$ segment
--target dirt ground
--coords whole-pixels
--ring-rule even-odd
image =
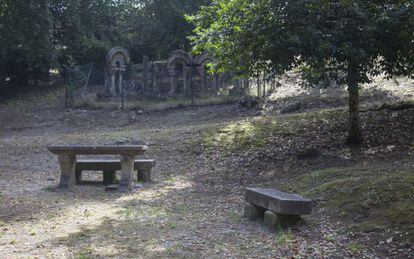
[[[413,256],[412,246],[399,246],[385,237],[376,237],[377,242],[371,243],[372,234],[355,235],[344,230],[344,224],[339,217],[331,217],[332,213],[324,213],[323,207],[319,207],[312,216],[305,217],[305,223],[293,229],[272,233],[259,222],[252,222],[243,218],[243,192],[245,187],[261,183],[276,184],[291,178],[295,174],[339,164],[344,165],[356,163],[374,164],[392,162],[389,168],[413,168],[413,152],[406,151],[413,145],[412,130],[412,109],[393,114],[384,113],[379,118],[406,118],[406,128],[401,129],[401,143],[397,140],[385,146],[395,145],[393,152],[376,156],[366,152],[357,159],[343,159],[349,150],[342,145],[346,120],[334,126],[325,125],[324,132],[335,128],[334,134],[320,138],[331,139],[319,147],[336,156],[324,157],[311,162],[299,161],[293,157],[294,150],[275,145],[272,156],[258,152],[237,156],[227,152],[205,152],[202,147],[195,145],[207,130],[261,116],[258,110],[242,110],[235,104],[173,109],[164,111],[148,112],[109,110],[66,110],[61,107],[60,91],[31,96],[24,96],[1,105],[0,124],[0,258],[148,258],[161,257],[220,258],[224,257],[247,258],[359,257],[374,258],[386,256],[398,258]],[[154,182],[139,186],[131,193],[106,192],[100,184],[81,185],[68,190],[55,190],[59,180],[59,169],[56,157],[47,151],[46,146],[54,144],[137,144],[146,143],[150,148],[144,157],[157,159],[157,165],[153,171]],[[296,141],[312,141],[313,135],[309,133],[305,137],[290,141],[287,147]],[[103,177],[98,173],[89,173],[88,180],[99,181]],[[373,113],[364,113],[363,118],[368,120]],[[286,115],[275,115],[277,119],[284,120]]]

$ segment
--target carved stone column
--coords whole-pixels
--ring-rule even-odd
[[[124,72],[120,71],[118,73],[118,82],[116,91],[118,95],[122,90],[121,90],[123,86],[123,73]]]
[[[115,73],[112,73],[111,75],[111,79],[110,92],[112,96],[115,96],[116,92],[116,86]]]
[[[188,89],[188,83],[187,78],[189,71],[189,70],[186,64],[183,64],[183,92],[184,98],[187,97]]]
[[[135,155],[122,155],[121,164],[121,171],[122,171],[120,184],[119,187],[120,191],[127,191],[132,189],[133,185],[133,175],[134,163]]]
[[[75,185],[76,183],[75,171],[76,161],[76,155],[59,155],[58,158],[60,166],[61,172],[61,177],[59,185],[59,188],[67,188]]]
[[[219,76],[220,75],[216,74],[214,76],[214,88],[217,89],[219,88]]]

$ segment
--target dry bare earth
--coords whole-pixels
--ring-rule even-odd
[[[347,168],[357,166],[386,172],[403,171],[413,174],[413,109],[397,111],[382,110],[363,112],[364,129],[367,139],[360,150],[352,150],[342,145],[345,137],[346,122],[340,95],[337,102],[320,104],[315,98],[303,98],[302,92],[293,94],[293,100],[286,96],[275,96],[273,100],[273,112],[278,110],[278,103],[306,100],[306,104],[316,102],[314,107],[302,107],[298,114],[276,115],[263,116],[254,111],[240,111],[236,105],[224,105],[173,110],[140,114],[133,111],[101,110],[90,111],[78,110],[62,110],[57,92],[20,97],[2,105],[0,151],[0,258],[120,257],[295,257],[409,257],[413,255],[412,243],[403,242],[404,229],[398,232],[387,230],[382,231],[354,232],[348,228],[356,219],[341,216],[321,199],[315,199],[316,205],[313,215],[305,218],[305,223],[297,228],[271,233],[258,222],[249,222],[242,217],[243,191],[246,186],[271,186],[282,187],[297,177],[318,170],[335,167]],[[45,150],[48,144],[85,144],[112,144],[149,143],[150,149],[145,156],[157,159],[158,165],[154,171],[154,182],[127,194],[105,192],[102,186],[96,185],[79,186],[67,191],[54,190],[59,178],[57,159]],[[413,84],[408,82],[408,90],[394,95],[378,94],[376,101],[398,101],[412,98]],[[296,154],[307,147],[317,147],[324,155],[310,160],[298,160]],[[257,121],[262,125],[256,137],[248,134]],[[99,180],[101,175],[90,173],[89,180]],[[273,131],[270,135],[260,135],[261,129]],[[364,105],[370,106],[372,99],[367,98]],[[331,107],[340,107],[333,110],[325,110]]]

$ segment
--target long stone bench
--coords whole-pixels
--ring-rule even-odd
[[[310,214],[312,210],[312,204],[311,200],[303,198],[303,197],[297,194],[290,194],[274,189],[252,188],[246,188],[245,198],[246,202],[244,213],[245,217],[253,220],[262,217],[264,218],[264,224],[274,231],[282,226],[290,226],[295,224],[300,220],[300,216]]]
[[[78,184],[82,182],[82,171],[103,171],[103,181],[104,185],[109,185],[114,183],[116,178],[116,171],[121,170],[121,160],[110,160],[94,159],[92,160],[78,160],[75,167],[76,177],[76,181]],[[134,161],[134,165],[133,169],[137,171],[137,181],[150,182],[151,180],[151,171],[157,162],[153,159],[140,159]]]

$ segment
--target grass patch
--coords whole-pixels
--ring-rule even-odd
[[[275,244],[278,246],[287,246],[294,241],[294,236],[290,230],[286,231],[285,231],[281,229],[278,233],[276,237]]]
[[[245,119],[224,125],[218,126],[205,130],[199,142],[195,141],[187,142],[187,146],[199,147],[200,145],[207,150],[225,150],[230,151],[260,149],[270,145],[275,142],[278,138],[287,138],[300,135],[304,132],[306,127],[312,124],[318,125],[333,119],[340,118],[346,115],[345,110],[339,109],[325,109],[325,110],[296,114],[283,116],[283,119],[270,116],[261,116]]]
[[[237,211],[230,211],[228,215],[228,218],[232,221],[238,223],[243,222],[244,219],[242,215]]]
[[[220,128],[212,129],[205,132],[202,137],[202,144],[205,148],[210,149],[232,150],[237,149],[254,149],[261,148],[272,142],[272,138],[276,135],[294,135],[297,131],[288,123],[282,123],[274,118],[268,117],[257,117],[228,124]]]
[[[356,253],[361,252],[364,248],[365,247],[361,244],[357,243],[353,242],[355,243],[351,243],[348,247],[349,251],[353,253]]]
[[[87,247],[83,247],[81,251],[76,252],[73,256],[73,258],[78,259],[83,259],[96,258],[96,256],[93,256],[93,254],[94,250],[89,246],[85,246]]]
[[[231,96],[228,94],[223,94],[219,95],[200,97],[194,99],[194,103],[192,104],[190,99],[174,98],[162,100],[153,100],[141,99],[132,97],[128,97],[124,99],[124,109],[139,109],[147,111],[163,110],[189,106],[193,105],[198,106],[214,105],[227,103],[236,101],[241,98],[238,96]],[[116,99],[101,101],[97,99],[96,95],[91,95],[84,99],[85,100],[80,99],[76,101],[72,104],[72,108],[83,109],[89,109],[93,110],[100,109],[112,109],[121,107],[121,99]]]
[[[379,170],[374,170],[366,168],[352,167],[354,168],[332,168],[313,172],[309,174],[301,176],[285,186],[285,190],[303,194],[308,197],[322,197],[326,202],[326,206],[336,214],[351,222],[352,230],[365,232],[380,231],[388,228],[405,233],[402,239],[408,242],[414,242],[414,171],[400,172],[383,172]]]

